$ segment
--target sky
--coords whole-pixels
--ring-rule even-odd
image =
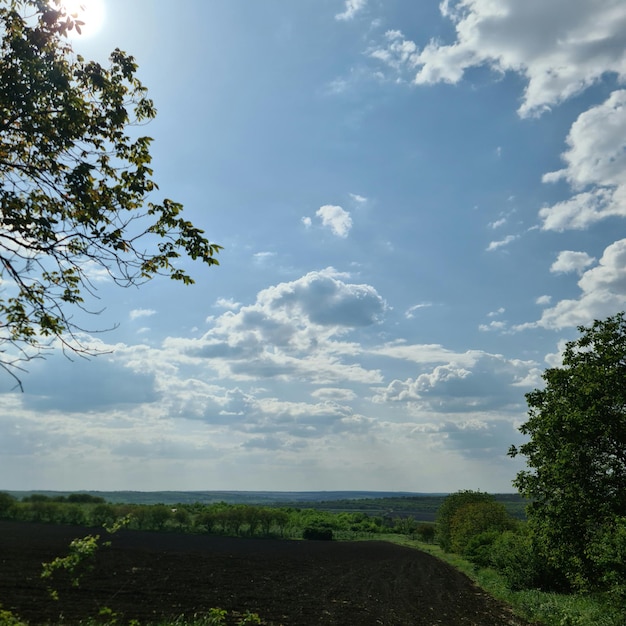
[[[626,4],[621,0],[275,0],[181,0],[175,4],[153,0],[100,0],[101,23],[72,43],[82,55],[103,61],[116,46],[134,55],[159,115],[143,132],[153,137],[154,199],[171,198],[184,203],[186,216],[222,247],[217,268],[184,261],[197,283],[189,287],[160,277],[137,289],[121,289],[96,276],[101,314],[84,322],[91,333],[84,340],[106,353],[89,360],[57,354],[29,363],[22,394],[8,377],[0,379],[0,489],[109,490],[363,490],[447,492],[466,489],[508,493],[525,460],[506,456],[510,445],[524,442],[517,428],[526,420],[525,393],[542,385],[541,372],[558,365],[565,342],[578,336],[577,327],[626,309]]]

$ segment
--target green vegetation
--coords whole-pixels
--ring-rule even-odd
[[[604,597],[591,594],[577,594],[542,591],[536,588],[513,590],[509,587],[507,579],[494,567],[483,567],[468,559],[452,552],[446,552],[439,545],[428,544],[400,535],[388,535],[380,538],[402,545],[422,550],[448,563],[464,573],[492,596],[510,606],[516,614],[531,622],[545,626],[622,626],[626,623],[623,609],[612,604]]]
[[[411,518],[387,518],[373,517],[361,512],[348,512],[336,513],[308,508],[276,507],[221,503],[205,504],[179,504],[175,506],[160,504],[146,505],[105,503],[99,497],[82,497],[87,494],[76,494],[77,498],[66,496],[47,496],[43,494],[30,494],[20,501],[6,493],[0,493],[0,519],[29,522],[71,524],[88,527],[110,526],[120,519],[127,519],[127,528],[137,530],[170,531],[254,537],[302,538],[304,530],[330,531],[335,539],[350,539],[373,533],[387,532],[418,533],[426,538],[434,533],[432,525],[417,522]]]
[[[107,67],[75,54],[67,38],[68,31],[81,26],[63,8],[60,0],[5,0],[0,8],[0,130],[0,209],[3,227],[0,242],[3,281],[16,285],[0,297],[1,342],[16,348],[10,355],[4,349],[0,364],[19,384],[20,363],[43,353],[56,339],[67,349],[90,354],[94,351],[80,343],[76,334],[81,329],[71,315],[74,309],[86,311],[84,298],[96,289],[87,271],[96,266],[121,286],[135,286],[157,275],[165,275],[188,284],[194,281],[176,263],[183,254],[213,266],[220,247],[209,242],[200,230],[181,216],[182,205],[166,198],[160,204],[146,201],[158,186],[152,179],[150,137],[137,135],[133,127],[155,118],[156,109],[136,75],[137,66],[133,57],[118,49],[111,53]]]
[[[247,612],[243,614],[231,612],[218,608],[213,608],[203,615],[196,615],[191,618],[184,616],[168,620],[155,622],[151,624],[143,624],[143,626],[225,626],[229,624],[236,626],[251,626],[256,625],[261,626],[266,623],[255,613]],[[103,607],[97,616],[81,622],[82,626],[116,626],[120,623],[117,615],[109,609]],[[0,607],[0,626],[30,626],[27,622],[22,621],[10,611],[4,610]],[[129,626],[142,626],[139,622],[131,621]]]
[[[519,448],[511,448],[510,455],[526,455],[529,469],[520,472],[514,482],[528,502],[528,522],[515,520],[493,496],[482,492],[463,491],[447,496],[438,511],[436,534],[438,547],[427,549],[467,572],[484,588],[518,609],[526,617],[548,625],[621,626],[626,622],[626,374],[626,321],[624,312],[587,327],[580,327],[581,338],[567,343],[561,367],[547,369],[543,376],[547,385],[528,394],[529,420],[519,429],[531,439]]]
[[[626,320],[623,312],[604,321],[595,321],[591,327],[580,327],[581,337],[568,343],[563,354],[563,366],[546,370],[543,376],[546,386],[527,394],[530,419],[519,429],[531,439],[519,448],[510,449],[511,456],[521,454],[527,458],[528,469],[519,473],[515,482],[521,493],[532,500],[528,512],[531,546],[561,580],[563,584],[575,590],[606,592],[622,603],[626,596],[626,415]]]

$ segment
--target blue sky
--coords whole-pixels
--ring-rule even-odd
[[[511,481],[524,462],[507,458],[508,446],[522,442],[517,429],[526,417],[525,393],[541,384],[542,370],[557,364],[565,341],[578,335],[575,327],[626,309],[626,5],[620,0],[443,0],[347,0],[181,1],[173,14],[171,2],[100,0],[105,17],[97,33],[73,41],[80,53],[101,60],[116,46],[134,55],[159,112],[156,120],[140,131],[152,135],[157,200],[167,196],[183,203],[188,217],[224,248],[217,268],[186,265],[197,281],[191,288],[159,278],[139,289],[124,290],[98,280],[100,316],[84,321],[87,328],[115,330],[83,338],[108,353],[88,361],[55,355],[29,364],[21,395],[7,378],[0,389],[0,470],[4,489],[459,490],[512,491]]]

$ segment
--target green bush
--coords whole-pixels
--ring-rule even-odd
[[[533,542],[530,534],[524,528],[516,532],[510,531],[503,532],[494,542],[491,548],[491,565],[503,575],[509,588],[514,591],[529,589],[539,589],[557,591],[568,591],[569,587],[564,577],[555,571],[540,554]]]
[[[516,523],[508,514],[504,505],[494,501],[471,502],[459,507],[455,512],[450,521],[450,548],[454,553],[465,554],[469,542],[476,536],[486,532],[511,530]]]
[[[448,495],[444,500],[437,513],[436,521],[437,525],[436,538],[438,543],[444,551],[448,552],[452,550],[452,520],[459,509],[469,504],[476,503],[492,503],[496,501],[492,495],[478,491],[464,490]]]
[[[0,492],[0,518],[11,518],[11,512],[17,502],[15,498],[9,494],[4,492]]]
[[[415,531],[416,536],[422,541],[428,543],[433,543],[435,539],[436,532],[436,528],[434,524],[428,523],[419,523],[416,528]]]
[[[493,544],[501,537],[502,532],[498,530],[492,530],[479,533],[471,537],[465,546],[464,555],[470,561],[482,567],[488,567],[492,565],[492,558]]]
[[[587,555],[596,568],[596,588],[608,592],[612,599],[621,604],[626,603],[626,517],[617,517],[612,523],[601,526],[587,548]]]
[[[320,540],[329,541],[333,539],[333,533],[332,529],[326,528],[306,527],[303,532],[303,539],[308,540]]]

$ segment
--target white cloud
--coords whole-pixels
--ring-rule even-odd
[[[595,262],[595,258],[584,252],[566,251],[560,251],[556,260],[551,266],[550,271],[554,273],[563,273],[576,272],[580,274],[590,265]]]
[[[438,366],[413,378],[392,381],[386,388],[379,390],[373,401],[381,403],[409,402],[429,411],[448,413],[504,409],[519,410],[524,397],[519,388],[535,378],[530,376],[530,372],[536,370],[536,363],[531,361],[509,360],[501,356],[484,353],[474,353],[474,359],[462,365],[454,361]]]
[[[572,198],[540,210],[544,230],[584,229],[596,222],[611,216],[626,217],[626,89],[613,92],[605,102],[582,113],[572,126],[567,138],[568,150],[562,155],[566,168],[544,175],[543,182],[555,182],[562,179],[567,181],[576,193]]]
[[[566,200],[551,206],[542,208],[538,214],[543,221],[542,230],[563,231],[569,229],[583,230],[595,223],[610,216],[626,216],[626,205],[617,195],[616,190],[596,188],[591,191],[579,193]]]
[[[491,241],[486,249],[488,251],[493,251],[506,246],[520,237],[516,235],[508,235],[504,239],[497,241]]]
[[[341,206],[331,205],[324,205],[317,210],[316,214],[322,221],[323,226],[330,228],[333,233],[337,236],[343,238],[347,237],[352,226],[352,220],[349,212],[344,210]]]
[[[357,397],[355,392],[351,389],[345,388],[333,388],[323,387],[315,390],[311,393],[312,397],[324,400],[331,400],[341,402],[348,402],[353,400]]]
[[[387,31],[384,42],[368,52],[371,56],[383,62],[403,77],[412,76],[414,84],[458,83],[468,68],[485,66],[498,73],[515,72],[524,79],[526,86],[518,113],[523,117],[537,115],[584,91],[610,73],[623,83],[626,79],[626,4],[620,0],[593,2],[586,0],[524,0],[444,0],[440,5],[441,14],[454,22],[456,38],[450,45],[433,39],[421,49],[397,30]],[[543,175],[544,182],[566,181],[574,192],[571,197],[541,209],[539,214],[543,230],[585,229],[596,222],[611,216],[626,217],[626,90],[614,90],[605,102],[581,113],[570,129],[567,139],[568,150],[562,155],[566,167]],[[488,250],[496,249],[510,241],[491,243]]]
[[[588,185],[614,186],[626,183],[626,90],[618,90],[613,92],[605,102],[589,109],[581,114],[573,124],[566,139],[569,149],[561,156],[568,166],[564,169],[546,174],[543,181],[550,182],[565,178],[574,188],[583,188]]]
[[[552,300],[552,296],[548,295],[543,295],[538,297],[535,301],[536,304],[542,306],[546,306],[550,304]]]
[[[479,330],[482,332],[497,331],[501,331],[506,329],[508,323],[501,321],[491,321],[488,325],[484,324],[479,325]]]
[[[351,380],[371,383],[380,380],[379,372],[367,369],[349,360],[359,351],[358,346],[341,342],[338,338],[354,329],[376,325],[383,317],[387,304],[372,286],[347,282],[347,275],[330,268],[322,271],[312,272],[296,280],[269,287],[259,292],[254,304],[243,306],[236,312],[228,311],[214,320],[212,328],[200,339],[168,339],[166,346],[196,363],[206,361],[223,376],[231,376],[238,380],[255,378],[292,380],[306,375],[310,381],[338,382]]]
[[[536,322],[521,325],[516,328],[520,330],[531,327],[541,327],[553,329],[559,329],[588,324],[595,319],[601,319],[614,314],[626,308],[626,238],[613,243],[607,247],[596,266],[584,272],[578,282],[581,292],[580,298],[561,300],[553,307],[543,311],[541,319]]]
[[[258,252],[253,254],[254,261],[258,264],[262,264],[266,262],[277,255],[275,252],[270,252],[264,251],[266,252]]]
[[[302,217],[301,220],[303,224],[306,228],[310,228],[312,224],[312,221],[310,217],[306,216],[304,217]]]
[[[432,303],[428,302],[423,302],[425,303],[421,303],[411,306],[405,313],[405,317],[408,319],[413,319],[415,316],[415,312],[421,309],[426,308],[433,307]]]
[[[385,33],[386,43],[384,47],[379,47],[369,51],[370,56],[383,62],[400,73],[406,68],[411,68],[415,67],[418,61],[418,47],[414,42],[405,39],[401,31],[397,30],[390,30]]]
[[[387,43],[370,54],[397,69],[413,73],[415,84],[430,84],[440,82],[456,83],[461,80],[466,69],[485,65],[500,73],[512,71],[523,75],[527,83],[519,113],[523,116],[536,114],[579,93],[610,71],[622,79],[626,78],[626,5],[620,0],[593,2],[586,0],[524,0],[459,0],[452,2],[446,0],[440,4],[441,14],[453,21],[456,31],[456,40],[450,45],[432,39],[421,51],[413,42],[405,40],[399,31],[387,32]]]
[[[152,309],[134,309],[130,311],[129,316],[131,320],[134,320],[145,317],[150,317],[156,314],[156,311]]]
[[[215,305],[217,307],[229,310],[237,310],[242,304],[238,302],[231,298],[225,298],[221,297],[216,300]]]
[[[488,226],[494,230],[502,226],[507,222],[507,218],[501,218],[491,223],[490,222]]]
[[[89,260],[82,265],[81,268],[86,278],[92,282],[106,282],[111,280],[111,275],[108,269],[95,261]]]
[[[492,311],[487,314],[489,318],[490,317],[496,317],[501,315],[507,310],[503,307],[501,307],[495,311]]]
[[[359,204],[363,204],[363,203],[367,202],[367,197],[358,194],[350,193],[349,195],[353,201]]]
[[[345,10],[342,12],[335,15],[335,20],[346,21],[353,19],[355,15],[365,7],[367,3],[367,0],[345,0]]]

